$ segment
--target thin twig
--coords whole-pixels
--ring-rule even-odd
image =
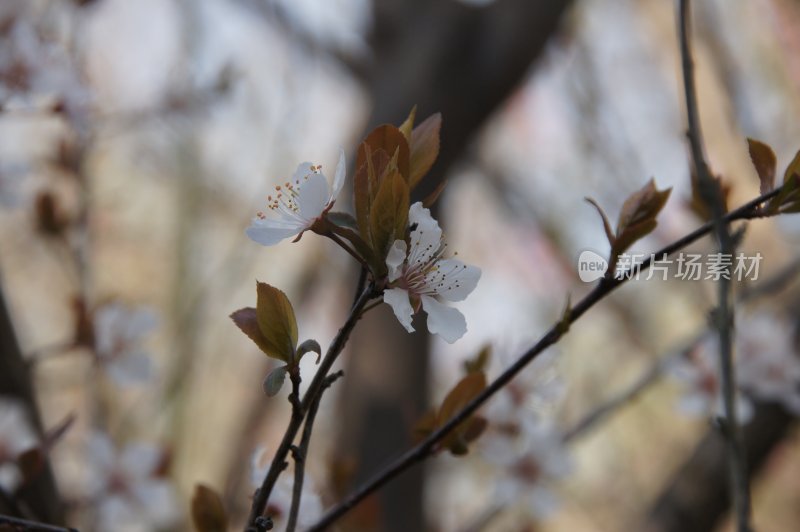
[[[750,531],[750,499],[748,478],[735,405],[736,391],[732,339],[733,308],[731,304],[732,282],[728,265],[725,272],[718,281],[718,294],[719,304],[714,316],[720,339],[719,347],[721,384],[725,413],[725,426],[723,431],[728,445],[728,457],[737,527],[740,532]],[[679,14],[680,45],[688,123],[688,134],[694,166],[697,174],[699,194],[713,215],[714,229],[719,245],[720,252],[723,257],[731,257],[734,250],[734,241],[724,220],[724,199],[719,181],[713,178],[704,158],[702,136],[700,125],[690,42],[690,0],[680,0]]]
[[[326,377],[320,392],[311,405],[307,414],[300,443],[297,447],[293,449],[293,455],[295,462],[293,493],[289,516],[287,521],[286,532],[295,532],[302,494],[306,459],[308,452],[314,422],[321,400],[324,390],[328,388],[331,384],[344,375],[344,371],[339,371]]]
[[[371,285],[365,288],[352,308],[346,321],[337,334],[331,344],[301,402],[300,416],[291,418],[288,426],[260,488],[255,493],[247,528],[255,524],[255,520],[264,512],[269,496],[280,474],[287,465],[286,458],[290,450],[295,437],[300,428],[303,418],[309,411],[311,405],[315,399],[321,392],[329,371],[343,349],[365,306],[375,295],[374,287]]]
[[[415,446],[407,451],[361,486],[347,498],[331,509],[311,527],[308,531],[320,531],[325,530],[362,500],[407,469],[428,457],[437,445],[442,440],[456,427],[467,419],[490,398],[507,384],[533,360],[547,348],[556,343],[570,328],[564,325],[571,325],[581,317],[585,312],[634,276],[625,274],[618,278],[610,277],[603,278],[594,289],[568,311],[565,319],[561,319],[552,326],[539,341],[523,354],[508,368],[462,409]],[[714,224],[709,222],[651,255],[635,267],[640,271],[646,271],[651,265],[653,257],[668,256],[693,243],[713,230]],[[770,216],[759,209],[762,204],[780,193],[780,188],[760,196],[724,216],[723,220],[728,223],[739,220],[745,220]]]

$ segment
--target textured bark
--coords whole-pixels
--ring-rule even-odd
[[[683,464],[650,510],[643,528],[649,532],[707,532],[714,529],[729,510],[731,502],[730,497],[725,440],[717,430],[710,430],[697,446],[689,459]],[[754,418],[742,429],[742,435],[750,477],[754,478],[764,465],[771,452],[785,437],[794,420],[781,406],[770,404],[760,404],[757,408]]]

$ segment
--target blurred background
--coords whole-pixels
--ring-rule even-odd
[[[374,0],[2,0],[0,15],[0,391],[7,413],[22,407],[25,417],[0,416],[7,451],[30,432],[50,450],[34,478],[3,484],[0,511],[95,530],[188,530],[192,492],[199,482],[220,492],[233,528],[240,528],[250,507],[252,458],[275,451],[288,419],[287,392],[268,400],[260,385],[271,364],[228,318],[232,311],[255,303],[255,279],[284,289],[298,312],[300,336],[328,344],[346,316],[358,275],[351,257],[315,235],[265,249],[245,237],[243,232],[273,186],[284,181],[301,161],[313,161],[331,176],[341,146],[351,164],[359,141],[374,125],[402,122],[415,104],[418,120],[442,112],[441,152],[430,181],[449,181],[435,212],[459,258],[483,269],[478,289],[459,307],[470,330],[455,344],[404,331],[384,304],[362,320],[340,364],[347,374],[326,395],[311,448],[309,504],[328,508],[413,442],[413,424],[461,378],[464,361],[491,345],[490,377],[496,376],[558,319],[570,293],[574,302],[591,288],[575,274],[580,251],[609,252],[600,219],[583,197],[595,198],[614,221],[625,198],[654,177],[659,188],[674,189],[656,230],[632,250],[648,254],[703,223],[688,207],[691,195],[674,3],[661,0]],[[654,279],[631,282],[582,318],[559,345],[515,381],[515,392],[485,409],[490,421],[511,416],[517,426],[533,420],[550,431],[530,456],[540,461],[537,471],[498,463],[491,430],[466,457],[440,456],[411,471],[350,513],[339,530],[523,531],[705,530],[730,527],[722,447],[705,410],[678,409],[698,380],[672,363],[698,360],[715,291],[711,282]],[[729,184],[731,207],[757,196],[759,187],[744,139],[754,137],[774,147],[780,176],[800,145],[800,3],[794,0],[706,0],[695,4],[695,54],[701,115],[711,167]],[[754,416],[744,428],[753,471],[754,521],[758,531],[786,531],[800,527],[800,437],[793,422],[800,380],[794,346],[800,225],[794,216],[749,222],[741,251],[764,256],[757,276],[738,288],[750,296],[738,309],[738,322],[754,353],[773,353],[780,392],[748,391]],[[715,249],[707,238],[689,248],[697,254]],[[586,418],[607,404],[609,416]],[[304,507],[310,524],[320,508]]]

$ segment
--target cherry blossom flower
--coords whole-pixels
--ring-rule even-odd
[[[259,212],[246,230],[246,235],[255,242],[267,246],[274,245],[284,239],[296,236],[295,242],[301,237],[303,232],[312,228],[319,218],[331,209],[345,181],[346,167],[344,151],[341,150],[332,186],[329,187],[327,178],[322,174],[320,166],[305,162],[299,165],[290,181],[275,187],[275,192],[267,198],[268,213]]]
[[[100,432],[90,434],[88,442],[88,455],[90,460],[89,495],[97,510],[97,531],[147,531],[166,528],[175,525],[180,516],[178,499],[173,486],[159,474],[164,458],[163,450],[154,445],[142,443],[129,444],[119,453],[107,435]]]
[[[741,320],[737,328],[737,378],[740,388],[755,399],[782,404],[785,408],[796,415],[800,415],[800,358],[791,342],[790,327],[778,317],[761,313]]]
[[[533,518],[547,518],[558,506],[557,496],[546,486],[550,482],[565,478],[572,470],[572,465],[558,430],[551,424],[538,419],[524,408],[520,408],[512,394],[506,394],[508,399],[499,410],[495,408],[494,413],[500,415],[500,420],[490,416],[491,424],[480,444],[483,457],[501,471],[495,485],[495,495],[499,503],[504,505],[521,503]]]
[[[701,342],[678,359],[669,363],[669,371],[672,377],[682,384],[683,392],[677,404],[677,409],[682,413],[692,417],[706,417],[711,416],[724,417],[725,413],[721,382],[719,378],[719,358],[718,339],[716,335],[710,334]],[[753,417],[753,406],[750,400],[741,393],[736,393],[735,406],[739,424],[745,424]]]
[[[143,339],[158,325],[155,313],[149,309],[141,307],[130,307],[118,302],[110,302],[96,309],[94,316],[95,349],[100,365],[120,387],[146,383],[153,375],[151,359],[141,346]]]
[[[279,478],[271,493],[265,513],[272,518],[274,527],[272,532],[284,532],[291,507],[294,479],[293,472],[289,470],[284,472]],[[304,479],[297,522],[298,530],[304,530],[314,524],[323,515],[323,508],[322,501],[314,485],[313,479],[306,472]],[[253,454],[251,458],[251,483],[254,488],[260,487],[270,465],[267,459],[266,447],[259,447]]]
[[[20,401],[0,395],[0,488],[7,492],[14,492],[20,485],[22,481],[22,475],[16,462],[19,455],[37,446],[38,439],[30,421],[24,405]]]
[[[402,240],[395,240],[386,258],[389,286],[384,293],[384,301],[390,305],[399,321],[409,332],[413,332],[412,316],[422,308],[428,314],[427,324],[430,332],[439,335],[449,343],[456,342],[466,331],[466,321],[461,312],[442,303],[439,299],[455,302],[464,300],[475,288],[482,272],[479,268],[467,265],[456,259],[443,259],[446,247],[438,224],[421,202],[411,205],[409,213],[409,224],[412,229],[409,244]]]

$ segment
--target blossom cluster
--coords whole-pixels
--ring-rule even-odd
[[[800,359],[790,337],[788,325],[778,317],[762,313],[741,318],[735,330],[736,383],[738,391],[736,395],[736,408],[739,421],[744,424],[752,418],[754,401],[778,403],[796,415],[800,415]],[[711,334],[670,366],[671,374],[682,385],[683,391],[677,407],[680,411],[693,416],[723,415],[723,400],[718,368],[719,364],[718,337]]]

